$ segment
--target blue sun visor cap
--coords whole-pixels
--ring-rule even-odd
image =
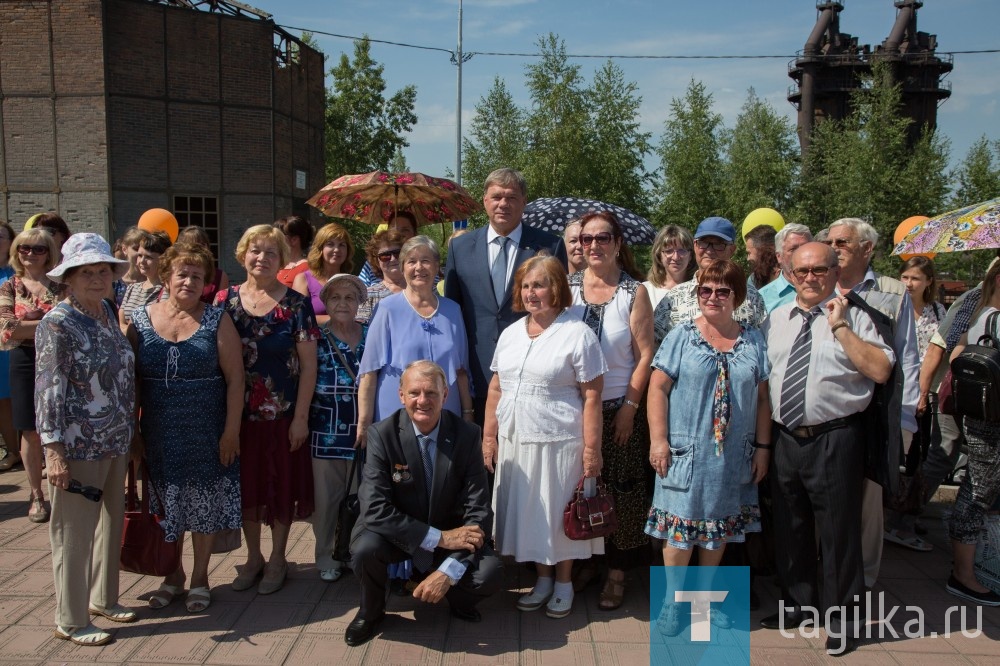
[[[704,237],[713,236],[721,238],[729,243],[733,243],[736,235],[736,230],[732,222],[722,217],[710,217],[703,220],[698,226],[694,235],[694,239],[699,239]]]

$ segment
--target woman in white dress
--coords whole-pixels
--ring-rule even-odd
[[[564,536],[562,514],[581,477],[597,477],[601,469],[601,393],[606,366],[598,339],[579,316],[566,311],[572,299],[564,267],[555,257],[538,256],[524,263],[516,272],[513,309],[529,315],[508,327],[499,338],[491,369],[495,372],[489,390],[484,428],[484,461],[488,470],[496,472],[494,499],[496,549],[503,555],[513,555],[518,562],[535,561],[539,578],[531,593],[521,596],[516,607],[525,612],[545,607],[547,616],[557,618],[570,615],[574,593],[571,578],[573,560],[603,553],[603,539],[574,541]]]

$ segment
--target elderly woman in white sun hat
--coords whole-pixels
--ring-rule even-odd
[[[129,262],[114,258],[107,242],[97,234],[81,233],[72,235],[62,248],[63,261],[47,273],[50,280],[67,285],[69,296],[53,308],[38,325],[35,336],[37,354],[35,392],[37,427],[46,456],[48,479],[52,486],[50,534],[56,598],[55,637],[81,645],[102,645],[112,640],[111,634],[90,624],[90,616],[100,616],[115,622],[135,622],[136,612],[118,605],[120,548],[124,513],[124,486],[129,451],[136,431],[134,352],[118,325],[113,307],[105,299],[114,281],[126,272]],[[88,485],[104,492],[96,502],[68,489]]]

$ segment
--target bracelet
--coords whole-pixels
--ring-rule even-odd
[[[476,410],[472,409],[463,409],[462,412],[463,415],[468,414],[474,414]]]
[[[774,450],[774,444],[768,444],[756,442],[752,445],[755,449]]]
[[[635,409],[639,409],[639,403],[638,403],[627,398],[623,398],[623,404],[633,407]]]
[[[842,328],[849,328],[850,326],[849,322],[845,319],[842,319],[837,322],[831,325],[831,333],[835,333],[838,330]]]

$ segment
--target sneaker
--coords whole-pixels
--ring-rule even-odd
[[[553,593],[551,590],[543,594],[538,592],[533,588],[531,592],[520,597],[517,602],[516,607],[522,611],[535,611],[542,607],[549,600]]]
[[[680,634],[682,628],[681,624],[682,610],[680,603],[668,603],[664,604],[656,621],[657,627],[662,634],[669,637],[674,637]]]
[[[709,620],[712,625],[722,629],[728,629],[732,627],[732,620],[726,613],[716,608],[711,608],[709,611]]]
[[[967,600],[980,605],[993,607],[1000,606],[1000,595],[993,591],[979,592],[972,589],[966,586],[956,579],[954,575],[951,575],[946,586],[946,591],[953,595]]]
[[[557,619],[566,617],[571,613],[572,609],[573,597],[561,598],[553,595],[547,603],[545,613],[548,617]]]
[[[325,570],[320,570],[319,575],[321,579],[326,582],[334,582],[338,581],[341,577],[343,573],[341,569],[323,569]]]

